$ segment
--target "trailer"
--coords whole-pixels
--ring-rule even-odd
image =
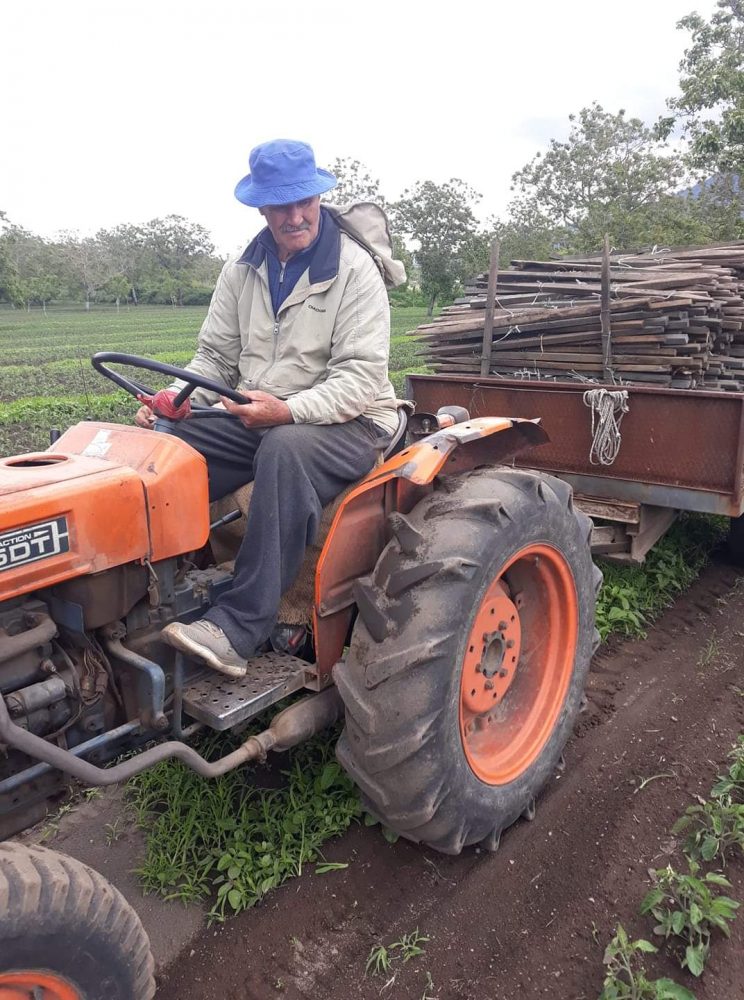
[[[416,401],[417,410],[435,413],[442,404],[466,407],[472,417],[498,416],[539,418],[550,440],[515,460],[515,465],[553,474],[572,485],[576,504],[593,519],[592,550],[596,554],[619,561],[640,562],[682,511],[731,517],[731,541],[734,554],[744,553],[744,522],[739,520],[744,510],[744,393],[626,385],[604,387],[628,392],[628,410],[621,423],[621,445],[612,466],[592,463],[592,415],[584,400],[587,383],[479,377],[440,374],[407,376],[407,395]]]

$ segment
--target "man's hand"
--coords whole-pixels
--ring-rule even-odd
[[[230,413],[238,417],[246,428],[270,427],[294,422],[291,412],[286,402],[268,393],[258,390],[240,390],[242,395],[251,402],[244,404],[238,404],[225,397],[220,397],[225,409]]]
[[[153,429],[156,421],[156,417],[151,408],[147,405],[142,405],[135,415],[134,421],[137,426],[147,429]]]

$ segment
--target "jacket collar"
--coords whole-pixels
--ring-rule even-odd
[[[321,225],[319,235],[312,248],[308,248],[309,253],[309,281],[311,285],[336,278],[339,270],[341,237],[340,230],[334,218],[325,208],[321,206]],[[267,253],[276,253],[276,246],[269,229],[265,227],[251,242],[238,260],[238,264],[246,264],[258,270],[265,260]]]

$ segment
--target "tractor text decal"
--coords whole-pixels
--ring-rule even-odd
[[[69,535],[66,517],[59,517],[51,520],[6,532],[0,534],[0,571],[9,569],[69,551]]]

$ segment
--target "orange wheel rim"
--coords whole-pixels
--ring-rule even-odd
[[[83,1000],[82,994],[66,980],[52,973],[34,970],[5,973],[0,973],[0,1000]]]
[[[578,632],[578,602],[573,576],[563,554],[548,544],[535,544],[518,551],[495,577],[477,609],[466,645],[462,663],[460,695],[460,735],[469,766],[481,780],[493,786],[512,782],[536,760],[554,729],[564,704],[573,670]]]

